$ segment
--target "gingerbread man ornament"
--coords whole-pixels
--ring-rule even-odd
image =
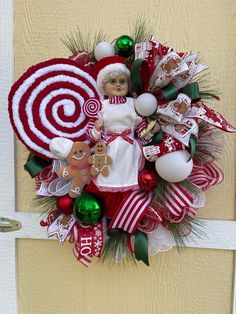
[[[105,143],[101,141],[96,144],[94,149],[95,151],[95,153],[88,158],[88,162],[93,165],[92,166],[90,172],[92,176],[95,176],[99,174],[100,172],[103,176],[107,176],[109,175],[109,171],[108,166],[112,164],[112,158],[106,154],[107,148]]]
[[[85,185],[90,183],[91,179],[90,172],[90,166],[88,162],[88,158],[90,157],[90,151],[89,146],[82,142],[74,142],[68,139],[62,138],[54,138],[50,144],[50,150],[57,158],[67,160],[68,166],[61,168],[57,171],[58,175],[66,179],[71,179],[71,183],[70,187],[69,196],[73,198],[77,198],[81,193]]]

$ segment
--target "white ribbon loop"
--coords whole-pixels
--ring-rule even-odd
[[[190,111],[191,107],[191,100],[186,94],[182,93],[180,93],[177,98],[176,100],[168,102],[168,103],[162,106],[158,106],[157,113],[159,113],[161,118],[166,121],[173,124],[177,124],[180,123],[184,116]]]
[[[196,53],[181,58],[177,53],[172,51],[162,58],[156,67],[151,77],[150,82],[150,89],[160,89],[170,84],[174,85],[179,89],[180,89],[187,85],[194,76],[199,73],[208,68],[206,66],[198,63],[197,57]]]

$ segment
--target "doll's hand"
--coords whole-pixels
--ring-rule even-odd
[[[94,126],[97,132],[100,132],[102,127],[103,127],[103,121],[100,119],[99,119],[95,121]]]
[[[161,128],[159,124],[160,123],[156,123],[156,124],[152,130],[151,131],[152,134],[155,134],[159,132]]]

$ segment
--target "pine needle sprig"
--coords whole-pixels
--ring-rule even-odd
[[[209,70],[206,69],[202,74],[202,72],[195,76],[194,77],[192,81],[191,79],[191,83],[194,82],[198,83],[200,88],[200,93],[201,99],[207,102],[208,100],[212,100],[212,98],[217,99],[215,100],[220,100],[220,99],[219,95],[221,94],[217,87],[216,89],[216,84],[214,84],[215,86],[214,88],[211,83],[211,86],[210,83],[210,77],[209,79],[210,74]]]
[[[219,159],[220,154],[223,152],[224,142],[224,138],[222,132],[220,132],[220,130],[215,128],[204,122],[199,123],[199,133],[198,140],[196,144],[196,149],[195,158],[201,162],[202,164],[207,163],[214,162],[214,161]]]
[[[160,199],[164,204],[166,199],[166,194],[167,194],[170,187],[168,182],[164,180],[160,177],[158,175],[158,183],[156,188],[154,192],[155,194],[153,201],[156,202],[158,202]]]
[[[123,233],[120,233],[115,236],[109,237],[105,244],[100,260],[103,264],[115,265],[114,264],[114,262],[121,262],[125,265],[126,262],[131,262],[135,264],[136,264],[136,262],[135,258],[131,253],[128,247],[127,240],[127,234]]]
[[[177,223],[173,223],[167,222],[167,229],[172,233],[175,243],[177,250],[179,251],[186,247],[186,244],[181,232],[180,231],[180,227]]]
[[[174,238],[177,250],[179,251],[185,247],[186,247],[186,242],[189,242],[193,237],[192,235],[196,236],[196,237],[201,239],[206,236],[206,234],[203,229],[204,227],[204,222],[201,221],[195,218],[189,217],[188,216],[187,220],[181,223],[177,223],[166,221],[168,230],[172,233],[173,237]],[[191,232],[190,234],[186,236],[184,235],[187,230],[190,230]]]
[[[36,196],[33,200],[33,206],[36,210],[37,211],[41,213],[41,215],[48,213],[54,209],[56,205],[56,202],[57,198],[53,196],[48,197],[42,196]]]
[[[139,16],[136,20],[133,28],[133,32],[131,33],[131,37],[134,39],[135,43],[138,43],[147,41],[152,35],[152,26],[147,26],[146,22],[143,16]]]
[[[77,27],[77,31],[74,33],[71,32],[63,37],[61,40],[70,51],[74,54],[78,52],[79,51],[83,51],[89,53],[91,53],[99,42],[103,41],[106,39],[106,35],[105,35],[103,30],[101,29],[95,33],[93,33],[91,29],[87,30],[87,31],[84,35],[79,28],[80,27]]]
[[[186,179],[177,183],[180,185],[189,192],[196,196],[199,194],[199,188],[190,181]]]

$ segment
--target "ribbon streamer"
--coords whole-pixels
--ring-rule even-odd
[[[63,244],[68,236],[71,230],[76,222],[72,215],[67,215],[61,214],[60,216],[56,218],[56,219],[53,223],[49,225],[48,230],[48,237],[51,237],[56,235],[61,244]]]
[[[148,251],[148,241],[147,234],[140,231],[136,231],[135,236],[134,251],[135,257],[139,262],[140,260],[142,261],[148,266],[149,266]]]
[[[74,254],[78,261],[80,261],[83,265],[87,267],[91,264],[93,256],[100,257],[102,250],[104,242],[103,229],[103,224],[102,220],[94,224],[90,225],[86,225],[81,223],[78,226],[76,232],[76,236],[74,232],[74,239],[75,243],[74,250]]]
[[[199,103],[194,104],[191,109],[189,113],[188,111],[187,117],[192,118],[198,118],[208,123],[209,124],[214,126],[226,132],[235,133],[236,133],[236,128],[230,125],[222,115],[216,111],[207,107],[207,105],[202,102],[197,102]]]

